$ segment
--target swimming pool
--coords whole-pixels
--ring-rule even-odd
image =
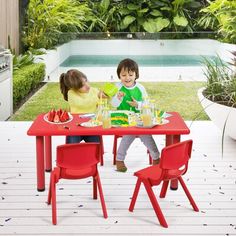
[[[78,39],[69,42],[60,46],[55,50],[51,50],[45,55],[40,55],[39,58],[43,58],[46,65],[46,81],[58,81],[60,74],[74,68],[80,70],[85,73],[90,81],[110,81],[111,79],[118,80],[116,73],[116,68],[120,60],[128,57],[137,61],[139,65],[140,73],[139,81],[205,81],[204,68],[201,63],[203,57],[215,59],[217,54],[225,61],[230,61],[231,55],[230,51],[236,50],[232,45],[222,43],[215,40],[208,39],[176,40],[122,40],[115,39],[107,40],[88,40]]]
[[[67,58],[64,62],[59,65],[62,67],[99,67],[103,66],[108,67],[112,67],[117,66],[119,62],[125,58],[130,58],[136,61],[139,66],[148,67],[154,67],[158,66],[162,67],[166,67],[173,66],[171,67],[190,66],[201,66],[202,64],[203,58],[205,58],[213,60],[217,60],[217,56],[201,55],[145,55],[72,55]]]

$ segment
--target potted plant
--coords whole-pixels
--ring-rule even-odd
[[[221,60],[219,56],[215,61],[204,58],[204,65],[207,67],[204,73],[207,79],[205,87],[200,89],[198,92],[198,96],[202,106],[204,110],[212,121],[223,131],[222,142],[225,134],[236,140],[236,70],[236,51],[232,53],[233,57],[232,63],[227,64]]]

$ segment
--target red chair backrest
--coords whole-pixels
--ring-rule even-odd
[[[66,144],[58,146],[57,147],[57,166],[62,168],[71,169],[80,169],[90,167],[97,164],[99,161],[99,144],[97,143],[74,143],[72,144]]]
[[[166,147],[162,149],[160,164],[160,168],[164,169],[165,170],[179,170],[184,168],[185,169],[184,173],[187,171],[188,163],[190,156],[191,158],[192,144],[192,140],[188,140],[186,141],[180,142]]]

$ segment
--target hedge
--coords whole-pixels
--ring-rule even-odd
[[[13,72],[13,104],[14,108],[18,105],[19,105],[22,100],[28,95],[29,95],[31,91],[38,87],[39,85],[43,80],[45,76],[45,64],[41,63],[36,63],[38,64],[34,64],[23,67]]]

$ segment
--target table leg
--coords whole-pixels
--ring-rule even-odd
[[[180,135],[173,135],[173,144],[176,143],[180,142]]]
[[[45,141],[44,139],[45,143],[45,166],[46,164],[45,168],[46,172],[50,172],[52,168],[52,155],[51,140],[51,136],[45,136]]]
[[[45,181],[44,164],[44,137],[42,136],[36,136],[36,159],[37,177],[37,190],[40,191],[44,191],[45,189]]]
[[[166,146],[168,146],[172,144],[173,144],[173,135],[166,135]]]
[[[176,143],[180,141],[180,135],[166,135],[166,146]],[[177,190],[178,188],[178,180],[176,179],[172,180],[171,179],[170,189],[173,190]]]

